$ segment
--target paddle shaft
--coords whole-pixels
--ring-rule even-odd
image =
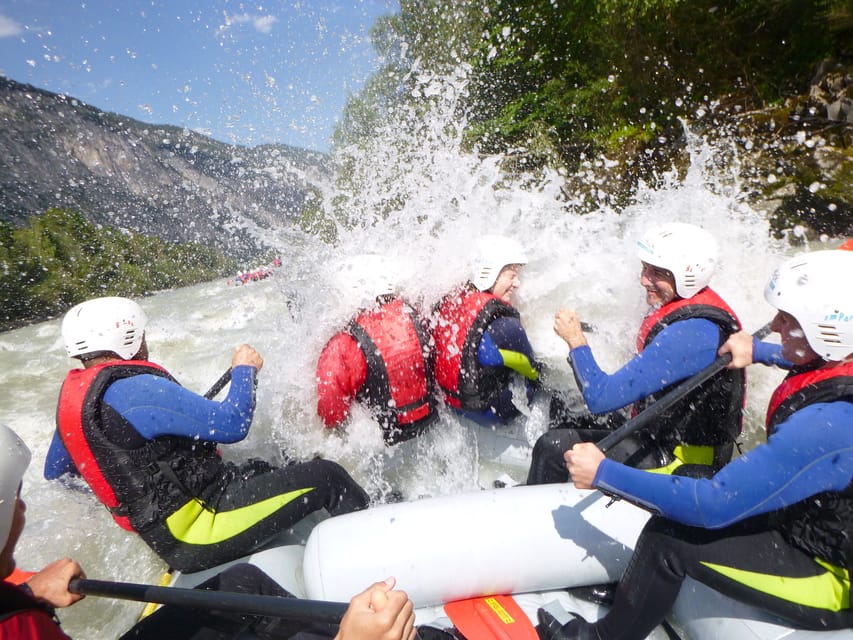
[[[606,453],[617,444],[640,429],[646,427],[691,391],[695,389],[725,368],[731,362],[732,356],[730,352],[719,357],[710,365],[679,384],[673,389],[646,409],[595,444],[602,452]],[[762,339],[770,333],[770,323],[767,323],[752,334],[754,338]]]
[[[233,612],[248,615],[257,615],[283,618],[307,622],[339,624],[349,604],[252,594],[226,592],[211,590],[155,586],[151,585],[82,579],[72,579],[69,584],[69,591],[79,594],[161,604],[189,608]]]
[[[222,374],[222,375],[204,395],[205,399],[212,399],[230,382],[232,373],[230,368]]]

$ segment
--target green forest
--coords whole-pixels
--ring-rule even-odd
[[[80,213],[61,209],[52,209],[39,216],[32,216],[26,226],[19,227],[0,221],[0,299],[4,301],[0,323],[0,330],[6,330],[33,320],[41,320],[64,313],[70,306],[91,297],[108,295],[141,296],[157,290],[188,285],[217,277],[236,268],[236,262],[207,247],[193,244],[171,244],[159,239],[93,224]]]
[[[573,214],[593,210],[599,200],[581,177],[586,164],[607,157],[621,168],[605,173],[609,202],[618,209],[629,204],[639,182],[654,186],[660,175],[685,162],[685,122],[694,134],[712,138],[725,136],[753,149],[767,149],[764,166],[753,165],[755,174],[777,168],[781,178],[765,196],[786,199],[786,210],[770,222],[777,231],[803,222],[819,232],[847,233],[853,225],[853,170],[853,122],[826,119],[827,107],[813,96],[817,83],[831,83],[837,88],[829,100],[853,101],[853,0],[466,0],[400,0],[400,11],[376,22],[371,38],[383,64],[360,93],[349,100],[334,137],[338,148],[382,152],[370,146],[390,120],[398,129],[418,131],[423,114],[441,100],[422,91],[434,78],[447,78],[457,91],[455,109],[465,150],[483,155],[500,154],[503,170],[536,181],[538,172],[546,168],[566,177],[565,192],[571,194]],[[823,136],[840,155],[831,201],[809,201],[808,185],[821,173],[820,165],[781,147],[800,130]],[[346,222],[347,208],[370,178],[358,174],[358,150],[340,159],[339,187],[344,195],[333,215]],[[407,197],[390,184],[386,209],[379,215],[388,215]],[[816,220],[809,212],[832,208],[836,220]]]
[[[693,118],[710,107],[748,111],[784,102],[786,97],[808,92],[809,82],[823,60],[853,60],[853,0],[466,0],[400,0],[400,12],[381,19],[372,30],[373,43],[384,64],[359,95],[350,100],[335,137],[339,145],[368,139],[387,113],[418,100],[416,88],[419,73],[443,74],[464,65],[470,69],[471,87],[459,110],[469,124],[467,139],[485,153],[521,151],[528,166],[546,162],[574,168],[583,157],[629,143],[646,143],[679,126],[678,118]]]

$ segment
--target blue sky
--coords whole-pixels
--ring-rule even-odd
[[[378,62],[369,41],[369,30],[379,16],[398,11],[397,0],[305,0],[267,3],[205,0],[0,0],[0,75],[47,90],[72,96],[101,109],[126,115],[145,122],[186,126],[225,142],[244,144],[280,143],[327,152],[331,133],[349,94],[358,92]]]

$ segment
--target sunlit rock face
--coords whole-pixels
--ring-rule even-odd
[[[0,218],[17,224],[52,207],[75,209],[94,222],[128,229],[176,242],[193,242],[219,246],[238,256],[251,254],[263,241],[257,230],[290,226],[303,210],[315,183],[328,181],[327,161],[325,155],[282,145],[248,148],[226,144],[179,127],[150,125],[119,115],[100,111],[73,98],[0,78]]]

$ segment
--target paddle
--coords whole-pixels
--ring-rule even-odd
[[[205,399],[212,399],[231,381],[231,370],[229,367],[222,375],[204,395]]]
[[[444,604],[444,611],[462,635],[469,640],[538,640],[537,631],[530,620],[511,595],[493,595],[456,601]]]
[[[640,429],[645,427],[690,392],[721,371],[731,362],[732,355],[728,353],[719,357],[704,369],[683,381],[673,389],[646,409],[595,444],[604,454],[617,444]],[[770,323],[767,323],[752,334],[754,338],[762,339],[770,333]]]
[[[163,587],[142,584],[114,582],[84,579],[72,579],[67,589],[72,593],[200,609],[234,612],[249,615],[259,615],[284,618],[306,622],[340,623],[349,604],[303,599],[187,588]]]

